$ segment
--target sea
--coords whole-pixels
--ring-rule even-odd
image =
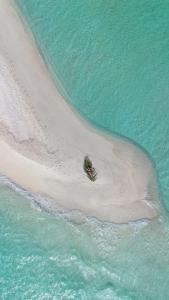
[[[93,218],[86,218],[81,222],[76,222],[72,216],[44,210],[34,201],[33,197],[2,178],[0,185],[0,300],[169,300],[169,133],[169,49],[169,0],[70,0],[14,0],[25,24],[32,33],[43,58],[60,92],[65,95],[66,101],[76,109],[82,117],[100,129],[119,136],[137,145],[148,155],[154,166],[157,178],[161,204],[163,208],[161,216],[153,221],[141,220],[132,223],[119,225],[110,223],[103,223]]]

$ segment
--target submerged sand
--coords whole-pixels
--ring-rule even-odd
[[[90,216],[94,216],[98,219],[120,223],[146,218],[151,219],[158,214],[154,182],[154,173],[150,161],[140,149],[124,140],[102,134],[77,116],[59,93],[43,61],[32,37],[28,34],[14,5],[13,1],[5,0],[0,0],[0,172],[8,177],[17,184],[31,192],[48,198],[53,206],[67,210],[71,209],[79,210]],[[89,155],[98,174],[96,182],[90,181],[83,169],[83,163],[85,155]]]

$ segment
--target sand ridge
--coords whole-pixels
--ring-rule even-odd
[[[0,0],[0,123],[0,171],[16,183],[26,189],[38,195],[46,195],[54,206],[69,209],[78,209],[90,216],[94,216],[101,220],[111,221],[121,223],[146,218],[151,219],[158,214],[157,204],[154,199],[154,172],[150,161],[140,149],[124,140],[108,136],[93,128],[76,114],[59,93],[39,53],[35,43],[26,30],[13,2],[6,0]],[[89,155],[98,174],[96,182],[91,182],[83,170],[83,163],[85,155]]]

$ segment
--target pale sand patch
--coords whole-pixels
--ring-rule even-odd
[[[120,139],[104,135],[80,119],[73,111],[58,92],[43,62],[35,44],[26,31],[13,5],[13,1],[5,0],[0,0],[0,171],[22,187],[36,194],[45,195],[51,198],[51,203],[59,208],[72,209],[78,209],[90,216],[94,216],[102,220],[111,221],[120,223],[143,218],[152,218],[157,215],[158,207],[155,197],[154,189],[153,170],[150,162],[143,152],[133,145]],[[94,183],[89,180],[83,170],[83,162],[85,155],[89,155],[98,174],[98,179]],[[149,199],[145,202],[145,195]]]

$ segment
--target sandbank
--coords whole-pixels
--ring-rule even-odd
[[[154,173],[151,163],[147,157],[139,148],[125,140],[107,135],[98,130],[83,120],[68,104],[59,92],[50,74],[30,33],[29,34],[12,0],[0,0],[0,172],[25,189],[37,195],[47,197],[53,206],[67,210],[80,210],[88,216],[94,216],[101,220],[119,223],[124,223],[144,218],[151,219],[158,215],[158,206],[156,200],[156,193]],[[83,161],[87,154],[91,159],[98,175],[95,182],[90,181],[83,169]]]

